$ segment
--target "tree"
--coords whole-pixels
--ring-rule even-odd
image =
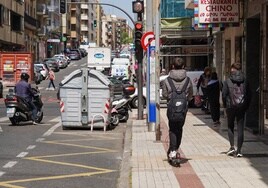
[[[121,40],[121,44],[128,44],[134,41],[133,40],[133,39],[129,37],[128,33],[127,32],[123,32],[122,35]]]

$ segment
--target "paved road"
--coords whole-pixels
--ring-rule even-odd
[[[45,91],[48,81],[43,81],[39,87],[43,96],[44,104],[44,119],[42,124],[36,126],[28,123],[27,122],[20,126],[9,126],[10,122],[5,116],[5,108],[2,100],[0,104],[0,187],[29,188],[52,187],[63,188],[113,187],[117,186],[122,158],[123,153],[124,135],[126,128],[126,124],[122,123],[116,128],[105,133],[100,130],[91,131],[82,129],[61,130],[59,104],[56,98],[56,91]],[[75,69],[85,66],[86,59],[72,62],[68,68],[56,73],[56,85],[67,75]]]

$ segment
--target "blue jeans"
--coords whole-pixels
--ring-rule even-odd
[[[54,81],[52,80],[50,80],[48,87],[49,89],[51,85],[52,85],[55,90],[55,88]]]
[[[37,108],[33,102],[34,101],[32,101],[28,102],[28,103],[32,111],[32,119],[34,122],[37,118]]]

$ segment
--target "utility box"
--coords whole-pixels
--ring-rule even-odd
[[[106,76],[99,71],[87,68],[83,68],[73,72],[69,75],[60,83],[59,88],[60,103],[62,127],[64,129],[68,127],[91,127],[91,129],[94,127],[103,127],[106,131],[106,127],[110,125],[111,117],[112,104],[114,86]]]

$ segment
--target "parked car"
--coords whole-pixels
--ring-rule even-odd
[[[67,55],[63,54],[55,54],[53,57],[53,58],[58,57],[64,58],[67,62],[69,65],[71,61],[70,59]]]
[[[59,63],[57,59],[53,58],[46,58],[44,61],[45,64],[55,72],[58,72],[60,70],[59,65]]]
[[[34,72],[35,70],[37,74],[38,73],[43,77],[41,77],[43,81],[47,76],[48,76],[49,69],[48,71],[49,67],[47,66],[45,66],[47,65],[40,62],[36,62],[34,65]]]
[[[129,96],[135,93],[135,88],[130,82],[128,79],[123,79],[123,77],[108,77],[108,78],[114,85],[114,95],[117,96],[123,96],[121,95],[127,96],[125,95]]]
[[[87,55],[87,51],[83,48],[79,48],[79,49],[81,53],[82,57],[86,57]]]
[[[69,50],[71,51],[67,52],[67,56],[72,60],[80,60],[81,59],[81,55],[79,51],[77,50]]]
[[[58,60],[59,64],[59,68],[66,68],[68,65],[67,61],[64,57],[56,56],[57,57],[52,57]]]

